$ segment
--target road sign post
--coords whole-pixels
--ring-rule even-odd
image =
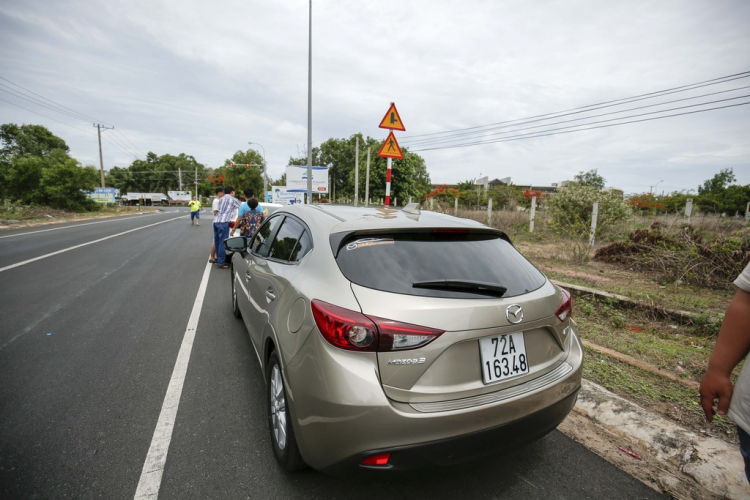
[[[391,130],[378,153],[378,156],[387,158],[386,194],[385,199],[385,205],[387,208],[390,204],[390,198],[392,171],[392,159],[403,159],[403,154],[398,144],[394,135],[393,130],[406,131],[394,103],[392,103],[386,114],[380,123],[379,128],[382,128]]]

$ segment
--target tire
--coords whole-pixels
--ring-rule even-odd
[[[232,290],[232,307],[233,313],[236,318],[241,318],[241,312],[239,308],[237,295],[236,284],[237,275],[232,266],[232,271],[230,274],[232,282],[231,284]]]
[[[290,472],[302,469],[306,466],[299,452],[295,437],[288,404],[288,399],[284,384],[279,357],[275,349],[269,357],[267,372],[267,402],[268,422],[272,447],[278,463],[285,470]]]

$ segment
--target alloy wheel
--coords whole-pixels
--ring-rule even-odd
[[[280,450],[284,450],[286,446],[287,418],[286,405],[283,382],[278,364],[273,366],[272,371],[270,384],[271,388],[270,392],[271,422],[274,438]]]

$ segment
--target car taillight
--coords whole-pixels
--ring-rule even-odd
[[[563,295],[561,303],[557,309],[555,314],[562,323],[572,315],[572,298],[569,292],[564,289],[560,289]]]
[[[377,351],[378,340],[377,328],[372,320],[360,313],[336,306],[315,299],[310,302],[314,319],[319,330],[325,339],[334,346],[344,349],[362,351]]]
[[[441,335],[444,331],[378,317],[369,317],[363,314],[314,299],[310,302],[314,319],[322,336],[331,344],[342,349],[360,351],[378,351],[382,352],[415,349],[426,345]]]
[[[426,345],[444,333],[443,331],[421,326],[403,323],[387,319],[372,316],[371,318],[377,325],[379,332],[379,344],[378,351],[384,352],[406,350],[418,348]]]

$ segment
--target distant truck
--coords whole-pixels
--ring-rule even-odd
[[[121,196],[121,198],[126,205],[139,205],[143,199],[143,205],[150,206],[167,204],[168,199],[167,195],[160,193],[128,193]]]
[[[192,199],[192,191],[168,191],[168,202],[171,206],[172,204],[187,205]]]

